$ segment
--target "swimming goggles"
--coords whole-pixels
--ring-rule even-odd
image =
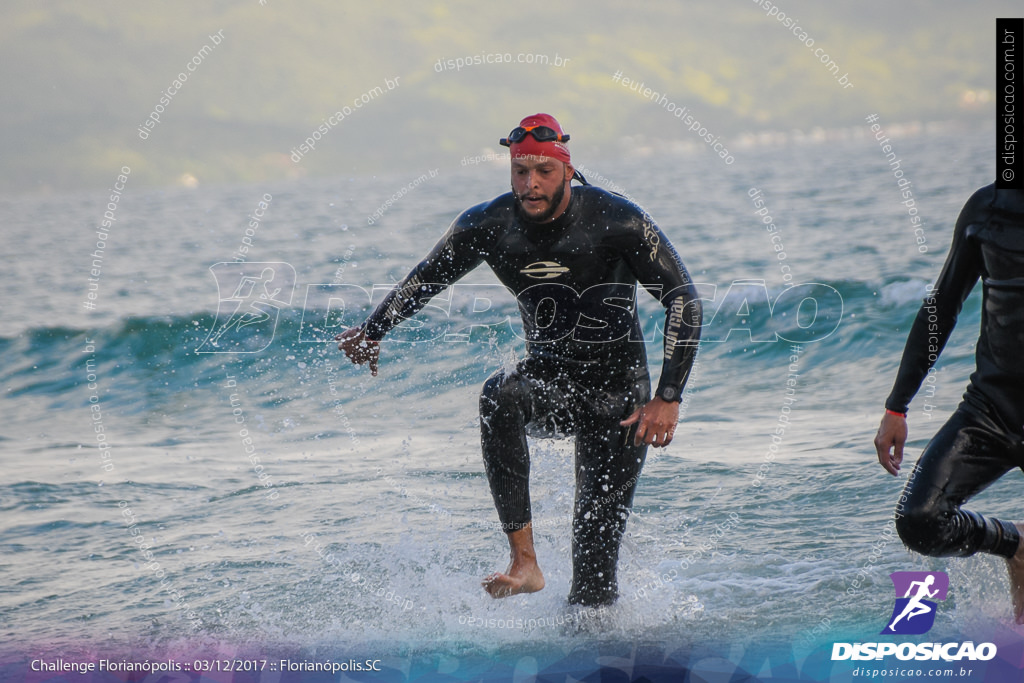
[[[510,132],[507,138],[502,138],[499,143],[503,146],[510,147],[512,144],[521,142],[528,134],[533,136],[539,142],[547,142],[551,141],[564,142],[569,141],[570,137],[568,134],[560,134],[552,128],[542,125],[538,125],[527,127],[517,127]]]

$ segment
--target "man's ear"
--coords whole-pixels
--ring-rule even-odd
[[[564,163],[565,171],[565,180],[570,181],[573,177],[575,173],[574,167],[569,163]]]

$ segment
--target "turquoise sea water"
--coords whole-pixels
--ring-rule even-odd
[[[573,676],[602,667],[626,678],[690,671],[692,680],[728,680],[735,674],[850,680],[853,664],[828,661],[833,642],[875,641],[893,607],[892,571],[948,571],[952,588],[927,639],[992,640],[1003,649],[988,671],[1020,654],[1020,633],[1010,625],[1005,572],[995,558],[936,560],[909,554],[893,534],[890,519],[901,484],[877,466],[871,442],[913,315],[944,257],[959,207],[991,175],[990,134],[951,129],[926,131],[894,141],[924,224],[922,253],[890,166],[866,130],[827,142],[743,147],[731,167],[704,153],[583,162],[589,174],[628,193],[650,211],[677,248],[704,295],[707,329],[674,444],[648,454],[620,562],[621,601],[601,615],[582,614],[564,604],[570,580],[571,443],[533,441],[534,529],[548,588],[537,594],[493,602],[478,586],[481,577],[506,563],[507,548],[494,512],[480,460],[476,402],[486,376],[523,353],[522,343],[506,325],[462,343],[432,336],[516,315],[514,300],[496,296],[488,313],[428,311],[418,342],[386,342],[379,377],[346,364],[332,343],[316,342],[316,326],[358,319],[359,309],[324,308],[332,293],[387,289],[426,253],[459,210],[506,191],[505,162],[470,166],[439,159],[436,176],[385,202],[424,172],[418,168],[388,177],[299,181],[277,186],[148,190],[126,185],[96,265],[96,230],[108,203],[104,193],[0,199],[0,223],[12,249],[0,291],[0,438],[6,474],[0,480],[0,632],[6,655],[5,677],[31,678],[23,668],[31,658],[289,657],[295,660],[382,660],[373,680],[463,680]],[[260,209],[247,258],[295,275],[288,303],[268,307],[277,323],[244,353],[196,353],[215,325],[220,292],[211,265],[231,259]],[[928,391],[911,405],[911,459],[956,405],[972,367],[981,294],[974,293]],[[798,347],[768,338],[795,325],[773,317],[767,303],[785,290],[783,264],[796,282],[838,293],[819,302],[820,325]],[[1019,472],[979,497],[978,508],[1009,517],[1018,515]],[[778,230],[786,257],[779,257],[750,197],[758,188]],[[658,357],[657,305],[641,292],[652,357]],[[494,277],[481,268],[457,292],[493,292]],[[277,680],[267,670],[234,680]],[[794,379],[796,402],[786,402],[787,379]]]

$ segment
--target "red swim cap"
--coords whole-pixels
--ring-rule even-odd
[[[556,140],[541,142],[535,139],[533,135],[527,135],[519,142],[511,144],[510,149],[512,157],[529,155],[550,157],[571,165],[570,153],[567,146],[562,142]],[[553,116],[541,113],[523,118],[519,126],[527,129],[537,126],[546,126],[554,130],[560,135],[564,135],[562,128]]]

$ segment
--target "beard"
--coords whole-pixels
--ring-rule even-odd
[[[543,223],[547,222],[552,218],[564,199],[565,193],[565,183],[559,185],[551,197],[548,208],[539,215],[532,215],[526,212],[519,194],[516,194],[514,186],[512,190],[516,200],[519,212],[528,222],[535,223]]]

